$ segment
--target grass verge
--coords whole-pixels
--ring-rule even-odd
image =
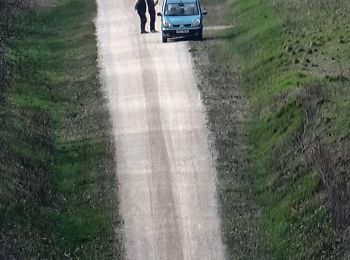
[[[194,57],[199,53],[205,53],[204,63],[209,61],[209,71],[204,71],[210,91],[202,91],[208,110],[209,123],[215,136],[219,155],[218,161],[219,183],[224,183],[225,189],[219,184],[219,192],[221,203],[224,235],[230,258],[234,259],[241,258],[251,259],[244,246],[229,238],[242,233],[236,226],[236,215],[232,214],[242,196],[231,197],[230,187],[244,194],[246,198],[254,197],[262,212],[255,221],[259,228],[257,243],[261,243],[260,258],[273,259],[344,259],[349,257],[349,198],[350,194],[349,163],[350,137],[349,116],[349,68],[350,56],[348,45],[350,38],[349,19],[346,15],[350,9],[348,1],[270,1],[248,0],[225,1],[208,2],[208,10],[221,15],[220,20],[227,24],[234,23],[234,28],[223,32],[207,34],[207,40],[201,45],[193,44]],[[238,143],[247,143],[246,157],[249,165],[248,176],[241,187],[237,189],[237,168],[221,169],[219,165],[233,165],[242,161]],[[239,91],[249,102],[248,120],[243,120],[246,138],[233,134],[242,121],[235,114],[241,114],[240,102],[234,99],[238,83]],[[249,214],[244,221],[239,223],[247,225],[247,233],[251,235]],[[209,22],[214,24],[217,19],[210,18]],[[216,80],[219,76],[225,80]],[[214,11],[220,8],[223,12]]]
[[[114,257],[120,257],[121,251],[113,231],[119,220],[115,210],[114,153],[113,140],[110,135],[109,117],[99,80],[94,21],[96,11],[95,0],[58,0],[52,6],[32,8],[20,11],[12,21],[12,35],[6,53],[6,59],[9,65],[9,86],[6,91],[4,101],[1,105],[0,164],[1,169],[0,206],[1,225],[0,254],[1,258],[70,259],[110,259]]]

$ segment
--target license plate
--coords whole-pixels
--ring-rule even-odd
[[[189,32],[189,30],[177,30],[176,33],[179,34],[188,34]]]

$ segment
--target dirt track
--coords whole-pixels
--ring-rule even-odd
[[[215,168],[210,154],[207,140],[208,134],[205,123],[205,118],[192,67],[191,57],[186,42],[173,42],[166,44],[161,43],[160,34],[139,35],[138,14],[133,10],[134,2],[129,0],[99,0],[97,24],[100,62],[116,138],[117,177],[119,185],[120,213],[124,221],[124,237],[127,259],[141,259],[177,260],[181,259],[196,260],[208,259],[219,260],[224,259],[224,250],[222,245],[215,196]]]

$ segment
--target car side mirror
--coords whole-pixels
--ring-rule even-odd
[[[202,15],[207,15],[208,13],[207,9],[203,8],[202,11]]]
[[[162,17],[162,13],[160,12],[158,12],[157,15],[158,16]]]

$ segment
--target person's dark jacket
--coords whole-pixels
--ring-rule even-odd
[[[147,9],[146,5],[146,1],[144,0],[139,0],[136,2],[135,9],[136,10],[139,12],[146,12],[146,7]]]

